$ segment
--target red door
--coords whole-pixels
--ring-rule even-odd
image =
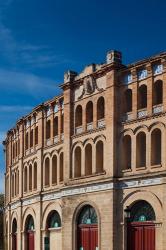
[[[34,250],[35,249],[34,246],[34,233],[32,232],[28,232],[27,235],[27,250]]]
[[[147,223],[149,222],[142,223],[138,222],[128,223],[127,238],[127,243],[128,245],[127,250],[155,250],[155,227],[154,223]]]
[[[17,238],[16,234],[12,234],[12,250],[17,250]]]
[[[98,229],[97,225],[79,225],[78,228],[78,250],[96,250],[96,249],[98,246]]]

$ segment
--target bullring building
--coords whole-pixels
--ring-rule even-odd
[[[79,74],[69,70],[64,76],[64,83],[60,86],[62,94],[36,107],[27,116],[20,118],[12,129],[8,131],[4,144],[6,159],[5,188],[5,226],[4,233],[6,250],[166,250],[166,244],[166,52],[129,65],[122,64],[122,54],[117,51],[109,51],[104,64],[93,64],[88,66]]]

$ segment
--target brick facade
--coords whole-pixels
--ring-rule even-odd
[[[101,65],[95,64],[87,66],[81,74],[70,71],[64,74],[64,83],[60,86],[62,90],[62,95],[56,97],[35,108],[32,112],[18,121],[15,127],[8,132],[4,144],[6,155],[5,194],[5,244],[7,250],[12,250],[13,234],[17,236],[17,250],[27,249],[27,236],[28,218],[32,216],[34,223],[31,228],[34,233],[35,249],[44,250],[45,237],[49,237],[51,250],[55,245],[57,250],[78,250],[77,227],[78,217],[81,210],[85,205],[90,205],[95,209],[98,220],[98,249],[105,250],[127,250],[125,208],[130,207],[138,201],[143,200],[150,204],[154,211],[155,218],[156,250],[166,250],[166,238],[166,157],[166,54],[164,53],[126,66],[122,64],[121,52],[112,51],[107,54],[107,62]],[[62,224],[55,228],[49,228],[48,223],[49,215],[54,211],[58,212]]]

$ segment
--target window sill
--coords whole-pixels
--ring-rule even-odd
[[[132,172],[132,169],[130,168],[128,169],[126,169],[122,170],[123,173]]]
[[[153,169],[157,168],[161,168],[163,166],[160,164],[156,164],[158,165],[151,165],[152,170]]]
[[[146,170],[145,169],[147,168],[145,167],[136,167],[136,171]]]

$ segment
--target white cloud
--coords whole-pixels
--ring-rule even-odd
[[[30,73],[28,73],[13,71],[2,69],[0,69],[0,80],[1,90],[6,89],[10,91],[11,90],[12,91],[16,89],[18,93],[20,92],[29,94],[30,95],[34,97],[42,97],[45,92],[47,95],[53,95],[53,96],[57,94],[57,90],[59,93],[59,88],[57,84],[52,80],[48,78],[40,77]]]

